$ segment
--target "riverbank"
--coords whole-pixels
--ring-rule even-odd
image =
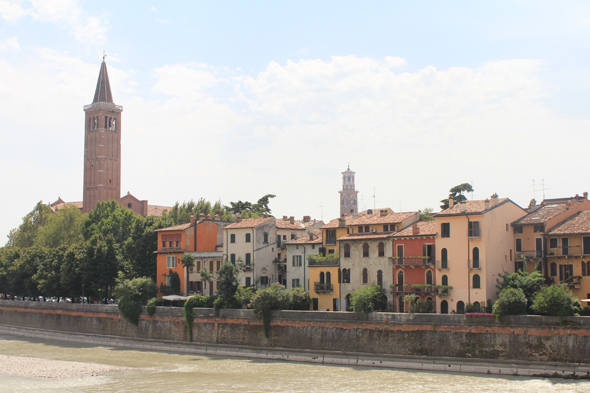
[[[230,345],[214,345],[150,339],[131,338],[92,334],[71,333],[42,329],[17,327],[6,325],[0,325],[0,334],[80,343],[88,345],[113,347],[142,350],[184,353],[199,355],[225,356],[247,358],[348,366],[361,366],[407,370],[435,371],[436,372],[538,377],[547,378],[567,378],[590,379],[590,364],[567,364],[555,362],[513,361],[509,362],[491,359],[462,359],[446,357],[381,355],[366,353],[350,353],[339,351],[296,350],[285,348],[271,348]]]

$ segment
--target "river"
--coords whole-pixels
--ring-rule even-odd
[[[4,369],[12,370],[8,375],[0,373],[0,392],[190,392],[200,391],[213,392],[454,392],[590,392],[590,381],[470,375],[343,366],[335,366],[276,361],[268,361],[135,350],[85,345],[51,340],[32,339],[0,334],[0,355],[7,359]],[[39,363],[57,365],[66,376],[75,369],[95,367],[114,366],[122,368],[95,376],[56,378],[15,376],[25,371],[35,373]]]

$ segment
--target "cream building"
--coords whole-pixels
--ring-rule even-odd
[[[322,242],[321,230],[315,230],[308,233],[288,242],[286,246],[287,250],[286,274],[287,280],[286,287],[290,289],[300,286],[306,291],[310,292],[309,270],[307,257],[311,255],[318,255]]]

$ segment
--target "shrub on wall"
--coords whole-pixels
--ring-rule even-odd
[[[157,306],[161,306],[163,303],[163,299],[158,297],[154,297],[147,302],[146,312],[148,316],[152,316],[155,314]]]
[[[290,300],[290,309],[295,310],[309,310],[312,300],[309,294],[301,287],[297,287],[292,289],[289,294]]]
[[[371,286],[353,291],[350,297],[351,304],[354,311],[367,313],[375,311],[383,311],[387,309],[387,297],[384,289],[376,285],[371,285]]]
[[[573,296],[571,291],[565,285],[550,285],[541,289],[535,296],[531,307],[537,314],[551,316],[557,316],[561,317],[574,315],[580,310],[579,301]]]
[[[251,287],[244,288],[242,285],[238,286],[237,290],[234,296],[236,300],[241,306],[244,309],[248,308],[255,294]]]
[[[124,319],[133,324],[138,326],[139,317],[142,310],[142,306],[140,302],[135,300],[130,299],[126,297],[122,297],[119,301],[118,308],[120,312]]]
[[[252,305],[254,312],[263,322],[265,337],[269,337],[271,312],[273,310],[282,310],[290,308],[290,298],[289,293],[284,286],[278,283],[276,283],[265,289],[258,290],[252,301]]]
[[[492,312],[498,321],[504,316],[509,315],[517,315],[526,314],[527,306],[527,300],[522,289],[518,288],[505,288],[500,293],[498,299],[493,306]]]

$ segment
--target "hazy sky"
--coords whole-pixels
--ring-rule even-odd
[[[115,103],[124,107],[122,122],[122,190],[160,206],[191,199],[255,201],[269,192],[277,195],[270,205],[275,215],[310,216],[327,220],[338,216],[341,174],[350,162],[364,207],[389,207],[406,211],[438,206],[453,185],[473,181],[475,199],[484,199],[495,192],[525,207],[533,197],[541,201],[543,178],[546,198],[569,196],[590,190],[587,179],[590,120],[590,1],[412,1],[154,1],[0,0],[0,174],[2,178],[0,234],[3,238],[39,200],[49,203],[61,196],[66,201],[82,200],[84,116],[83,107],[92,101],[104,48]]]

